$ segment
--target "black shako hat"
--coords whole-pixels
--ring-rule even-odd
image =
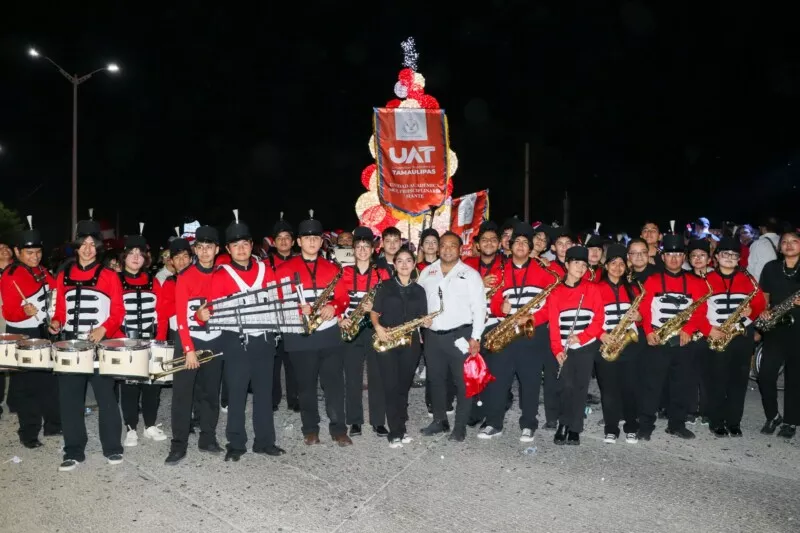
[[[274,225],[272,231],[272,237],[275,238],[282,232],[287,232],[294,237],[294,230],[291,224],[284,220],[284,212],[280,212],[280,217],[278,221]]]
[[[86,237],[90,236],[97,241],[102,241],[102,230],[100,224],[93,220],[93,208],[89,208],[89,220],[79,221],[76,226],[76,237],[78,241]]]
[[[227,244],[241,240],[252,240],[251,233],[247,225],[239,221],[238,209],[233,209],[234,221],[225,229],[225,240]]]
[[[726,236],[722,237],[716,247],[716,253],[723,251],[732,251],[737,253],[741,253],[741,244],[735,239],[732,237]]]
[[[309,217],[310,218],[299,223],[297,237],[308,236],[322,236],[323,232],[323,227],[320,221],[313,218],[314,212],[312,208],[309,212]]]
[[[710,255],[710,243],[705,239],[692,239],[689,243],[687,248],[688,254],[695,250],[701,250]]]
[[[671,234],[663,235],[662,246],[662,252],[685,252],[684,240],[682,235]]]
[[[143,235],[144,222],[140,222],[139,225],[140,235],[131,235],[125,236],[124,243],[124,250],[129,250],[134,248],[138,248],[144,251],[147,249],[147,242]]]
[[[567,262],[572,261],[582,261],[588,263],[588,249],[585,247],[580,245],[576,245],[571,247],[567,250],[565,258]]]
[[[353,230],[353,239],[354,243],[358,241],[366,241],[373,245],[375,237],[372,230],[367,227],[363,226],[359,226]]]
[[[40,232],[37,230],[33,229],[32,222],[32,216],[28,214],[27,218],[29,229],[18,232],[16,239],[16,245],[19,249],[30,248],[42,248],[42,240]]]
[[[191,255],[191,246],[188,240],[180,237],[173,239],[169,244],[169,251],[171,256],[174,256],[180,253],[185,251]]]
[[[219,245],[219,234],[218,230],[214,227],[208,225],[204,225],[197,228],[195,232],[195,242],[205,242]]]
[[[623,259],[623,261],[626,261],[627,255],[627,248],[621,244],[614,243],[609,245],[606,251],[606,264],[607,264],[618,258]]]

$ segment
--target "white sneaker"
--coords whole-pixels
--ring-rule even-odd
[[[123,462],[123,458],[122,454],[115,454],[108,456],[107,459],[108,464],[113,465],[117,465],[122,463]]]
[[[128,428],[125,439],[123,443],[123,447],[134,447],[138,445],[138,437],[136,429],[131,429],[129,425]]]
[[[146,428],[143,434],[146,438],[156,441],[162,441],[167,439],[166,435],[160,428],[161,424],[160,424]]]
[[[534,442],[534,432],[531,428],[526,428],[522,430],[522,434],[520,438],[520,442],[529,443]]]
[[[422,369],[420,371],[416,372],[416,375],[419,380],[424,381],[426,378],[426,367],[422,367]]]
[[[627,433],[626,436],[626,443],[630,444],[634,444],[638,443],[637,433]]]
[[[220,412],[226,414],[228,413],[228,406],[226,405],[220,405]]]
[[[402,448],[403,446],[401,439],[396,438],[389,442],[389,447],[394,449],[397,448]]]
[[[449,415],[453,415],[455,413],[455,409],[451,409],[445,412],[447,413],[445,414]]]
[[[605,437],[603,441],[605,443],[613,444],[617,441],[617,436],[614,434],[609,433],[605,435]]]
[[[406,434],[405,433],[401,440],[402,443],[405,444],[411,443],[413,440],[413,438]]]
[[[486,426],[485,428],[481,429],[477,436],[480,439],[490,439],[494,437],[498,437],[502,436],[502,430],[495,429],[491,426]]]
[[[81,462],[73,459],[69,459],[62,462],[59,466],[58,470],[61,472],[66,472],[71,471],[77,468],[77,467]]]

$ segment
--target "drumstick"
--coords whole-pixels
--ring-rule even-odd
[[[29,303],[15,280],[12,280],[13,283],[19,294],[25,305],[28,305]]]

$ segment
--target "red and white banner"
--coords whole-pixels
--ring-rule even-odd
[[[473,242],[479,230],[482,223],[489,218],[489,189],[452,199],[450,230],[455,233],[461,236],[463,243],[462,252],[462,256],[469,256],[473,255]]]
[[[419,216],[429,211],[431,206],[441,206],[446,199],[447,183],[449,178],[448,159],[449,140],[444,110],[438,109],[396,108],[391,109],[374,108],[374,136],[379,198],[381,203],[391,208],[414,217]]]

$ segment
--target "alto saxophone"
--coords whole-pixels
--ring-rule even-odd
[[[386,331],[389,337],[389,341],[385,342],[380,340],[376,332],[373,336],[373,348],[378,352],[382,353],[398,347],[410,345],[412,341],[412,335],[413,331],[421,326],[426,320],[435,318],[444,311],[443,298],[441,287],[438,292],[440,303],[440,308],[438,311],[410,321],[396,327],[388,328]]]
[[[554,282],[548,286],[524,305],[518,309],[515,313],[504,318],[496,327],[486,334],[484,343],[488,350],[492,352],[498,352],[504,348],[513,341],[524,335],[529,338],[533,337],[535,333],[532,316],[530,316],[531,311],[539,306],[548,296],[561,282],[558,274],[544,267],[540,259],[534,258],[543,267],[545,271],[554,277]],[[520,319],[527,316],[529,320],[522,326],[519,325]]]
[[[600,348],[600,353],[602,358],[607,361],[612,362],[617,360],[622,352],[628,344],[638,342],[638,333],[636,329],[631,329],[630,325],[634,322],[633,315],[638,312],[641,302],[646,292],[641,283],[637,281],[641,293],[635,298],[630,307],[622,317],[619,322],[609,334],[611,340]],[[632,275],[628,275],[629,283],[632,279]]]
[[[708,300],[713,294],[713,290],[704,276],[703,278],[708,288],[708,293],[704,295],[699,299],[691,304],[685,309],[679,312],[671,318],[662,326],[654,332],[656,335],[658,345],[665,345],[669,340],[678,335],[680,331],[690,319],[695,310]],[[693,336],[693,340],[699,339],[699,332]]]
[[[350,326],[347,328],[341,327],[341,337],[344,342],[352,342],[360,333],[367,324],[368,320],[365,308],[368,303],[372,303],[378,288],[381,283],[380,277],[377,284],[368,291],[348,318],[350,321]],[[373,263],[372,268],[373,273],[377,271],[376,267]]]
[[[313,304],[309,315],[303,315],[307,335],[313,334],[324,322],[320,315],[320,312],[330,299],[339,280],[342,276],[343,272],[342,266],[334,260],[334,264],[336,264],[339,270],[333,279],[323,291],[316,299]]]
[[[723,352],[735,337],[744,333],[745,329],[741,323],[741,319],[743,312],[748,306],[757,293],[759,288],[758,284],[751,274],[745,269],[741,269],[751,282],[753,286],[753,290],[747,297],[727,319],[719,326],[719,330],[725,335],[722,339],[717,340],[710,338],[708,340],[709,347],[713,350],[719,352]]]
[[[499,282],[486,293],[486,297],[487,301],[491,300],[495,293],[503,286],[504,280],[505,265],[505,261],[501,259],[501,270]]]
[[[767,332],[780,325],[786,325],[790,326],[794,324],[794,317],[788,313],[795,307],[794,300],[800,297],[800,291],[798,291],[768,310],[770,314],[770,318],[766,320],[759,317],[755,323],[755,327],[762,332]]]

